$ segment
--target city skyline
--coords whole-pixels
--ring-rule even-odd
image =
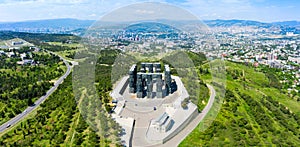
[[[122,1],[118,0],[113,0],[109,1],[105,0],[98,1],[86,0],[69,0],[62,2],[58,0],[44,1],[46,0],[0,0],[0,22],[15,22],[33,20],[67,18],[94,20],[98,20],[104,15],[112,11],[121,7],[140,2],[157,2],[168,3],[188,10],[202,20],[225,19],[235,19],[252,20],[264,22],[290,21],[295,20],[300,21],[300,16],[297,15],[300,11],[296,8],[300,6],[300,2],[295,0],[285,1],[273,0],[275,1],[267,0],[223,0],[219,1],[215,0],[210,1],[202,0],[153,0],[149,1],[131,0]]]

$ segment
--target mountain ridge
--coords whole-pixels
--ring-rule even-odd
[[[37,20],[33,20],[17,22],[0,22],[0,30],[13,31],[19,31],[46,32],[57,32],[55,33],[64,32],[66,33],[74,30],[83,29],[81,28],[86,29],[87,28],[96,22],[96,20],[84,20],[69,18],[61,18],[59,19],[53,19]],[[211,27],[221,27],[242,26],[247,26],[268,27],[288,27],[300,29],[300,21],[290,20],[292,21],[281,21],[268,23],[266,22],[262,22],[253,20],[249,20],[229,19],[230,20],[222,19],[216,19],[214,20],[203,20],[202,22],[208,26]]]

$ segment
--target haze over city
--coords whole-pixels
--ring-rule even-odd
[[[265,22],[300,20],[299,11],[300,2],[296,0],[280,1],[282,0],[212,0],[208,1],[204,0],[152,0],[147,2],[159,2],[168,3],[187,9],[202,20],[221,19],[234,19],[253,20]],[[104,14],[121,7],[139,2],[146,2],[139,0],[126,0],[122,1],[118,0],[100,0],[96,1],[92,0],[67,0],[63,1],[57,0],[0,0],[0,22],[14,22],[32,20],[66,18],[97,20],[101,18]],[[142,12],[143,11],[136,11],[142,13]]]

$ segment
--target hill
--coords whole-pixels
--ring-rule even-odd
[[[93,131],[84,120],[80,114],[75,101],[74,100],[72,90],[72,80],[71,76],[68,76],[63,84],[61,84],[57,90],[46,100],[36,112],[36,114],[31,116],[27,119],[23,121],[12,130],[5,134],[0,136],[0,146],[48,146],[52,145],[57,146],[60,144],[66,146],[84,145],[85,146],[100,146],[99,143],[102,138]]]
[[[274,87],[270,84],[271,79],[268,78],[267,75],[254,69],[244,65],[235,63],[227,62],[226,64],[227,78],[227,85],[225,97],[221,108],[216,118],[210,126],[204,131],[203,128],[207,123],[209,116],[205,118],[205,121],[199,124],[197,128],[179,145],[181,146],[260,146],[269,146],[273,145],[286,146],[300,146],[300,102],[283,93],[278,89]]]
[[[63,19],[54,19],[42,20],[38,20],[19,22],[0,22],[0,30],[12,31],[27,32],[52,33],[56,33],[71,34],[69,33],[81,34],[90,26],[95,22],[97,21],[93,20],[81,20],[75,19],[65,18]],[[298,21],[288,21],[276,22],[268,23],[250,20],[239,20],[235,19],[229,20],[215,19],[217,20],[204,20],[203,22],[209,26],[210,27],[219,27],[242,26],[246,26],[269,27],[275,27],[273,26],[280,27],[299,28],[300,26],[300,22]],[[179,24],[183,22],[172,21],[169,21],[165,20],[166,22],[170,22]],[[186,21],[189,22],[194,22],[192,21]],[[159,25],[154,25],[157,26]]]
[[[206,123],[209,117],[196,128],[180,145],[181,146],[242,146],[268,146],[272,145],[289,146],[300,146],[300,102],[291,98],[286,94],[277,89],[275,85],[270,84],[271,79],[269,79],[268,75],[256,69],[238,63],[226,62],[227,80],[227,89],[224,101],[220,111],[210,127],[203,132],[203,127]],[[71,77],[69,76],[63,84],[59,88],[37,111],[36,116],[29,118],[1,137],[0,141],[0,145],[21,145],[25,146],[54,145],[62,145],[67,146],[71,145],[96,146],[102,143],[109,144],[111,140],[104,139],[105,136],[94,133],[81,116],[74,100],[72,90]],[[204,81],[210,82],[208,72],[200,72]],[[205,64],[201,67],[204,71],[209,68],[209,64]],[[108,121],[110,126],[115,125],[109,118]],[[109,85],[106,77],[106,81],[104,85]],[[108,76],[106,71],[103,76]],[[99,80],[103,80],[100,75]],[[107,87],[102,88],[107,89]]]
[[[124,30],[128,33],[161,33],[159,32],[168,33],[179,32],[179,30],[171,26],[160,23],[150,22],[143,22],[145,23],[140,23],[131,25],[125,28]]]
[[[275,24],[283,26],[297,27],[300,27],[300,22],[298,21],[283,21],[281,22],[276,22],[272,23]]]
[[[224,20],[219,19],[215,20],[205,20],[204,23],[206,23],[208,26],[212,27],[221,26],[225,27],[234,26],[266,26],[264,27],[269,26],[273,25],[272,24],[260,22],[259,21],[243,20]]]
[[[86,28],[93,24],[96,21],[92,20],[82,20],[66,18],[67,19],[54,19],[42,20],[38,20],[19,22],[13,22],[3,23],[5,22],[0,23],[0,30],[14,31],[31,32],[50,33],[65,33],[69,31],[81,28]]]
[[[3,40],[7,40],[16,38],[20,38],[32,43],[36,45],[40,45],[43,42],[65,42],[69,40],[71,40],[77,42],[80,40],[80,37],[74,35],[66,34],[53,34],[35,33],[18,32],[8,31],[0,31],[0,41]]]

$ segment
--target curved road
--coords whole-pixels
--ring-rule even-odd
[[[186,127],[175,136],[165,143],[158,146],[164,147],[177,146],[193,131],[204,118],[212,107],[215,100],[216,93],[214,88],[210,85],[207,84],[207,86],[209,89],[211,94],[210,97],[208,104],[205,107],[200,114],[197,115]]]
[[[36,108],[52,94],[63,81],[71,72],[71,70],[73,66],[70,66],[68,62],[62,57],[56,54],[56,55],[60,57],[61,61],[62,59],[64,63],[67,67],[67,69],[66,73],[57,80],[52,88],[47,91],[45,95],[41,97],[36,101],[35,101],[34,105],[30,106],[29,106],[20,114],[19,114],[5,123],[0,126],[0,133],[4,132],[5,131],[22,120],[22,119],[30,113]],[[49,52],[53,54],[55,54],[55,53],[48,51]]]

